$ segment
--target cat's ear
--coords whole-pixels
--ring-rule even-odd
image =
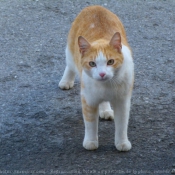
[[[111,46],[115,49],[120,53],[121,53],[122,46],[121,43],[121,36],[119,32],[116,32],[111,39],[110,43],[108,44]]]
[[[78,39],[78,43],[80,52],[82,55],[83,56],[85,52],[87,52],[90,47],[90,45],[88,41],[84,38],[81,36],[79,36]]]

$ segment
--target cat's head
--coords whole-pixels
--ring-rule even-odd
[[[78,39],[78,43],[81,55],[81,62],[83,70],[91,77],[96,80],[100,81],[104,81],[112,79],[115,74],[115,72],[119,69],[123,62],[123,56],[121,52],[122,47],[121,42],[121,38],[120,33],[116,32],[113,36],[110,41],[102,40],[98,40],[98,42],[95,42],[90,44],[86,39],[81,36]]]

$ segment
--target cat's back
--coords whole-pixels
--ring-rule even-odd
[[[69,40],[72,44],[76,44],[77,40],[78,36],[82,36],[84,37],[91,43],[99,39],[103,39],[110,40],[114,33],[116,32],[120,32],[124,44],[128,45],[124,28],[120,20],[115,14],[103,7],[99,6],[89,6],[82,10],[76,18],[72,24],[72,26],[69,33]]]

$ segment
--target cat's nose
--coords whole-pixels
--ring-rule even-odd
[[[99,75],[103,78],[105,75],[105,73],[99,73]]]

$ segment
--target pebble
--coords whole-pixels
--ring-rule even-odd
[[[171,174],[175,174],[175,169],[172,169]]]

